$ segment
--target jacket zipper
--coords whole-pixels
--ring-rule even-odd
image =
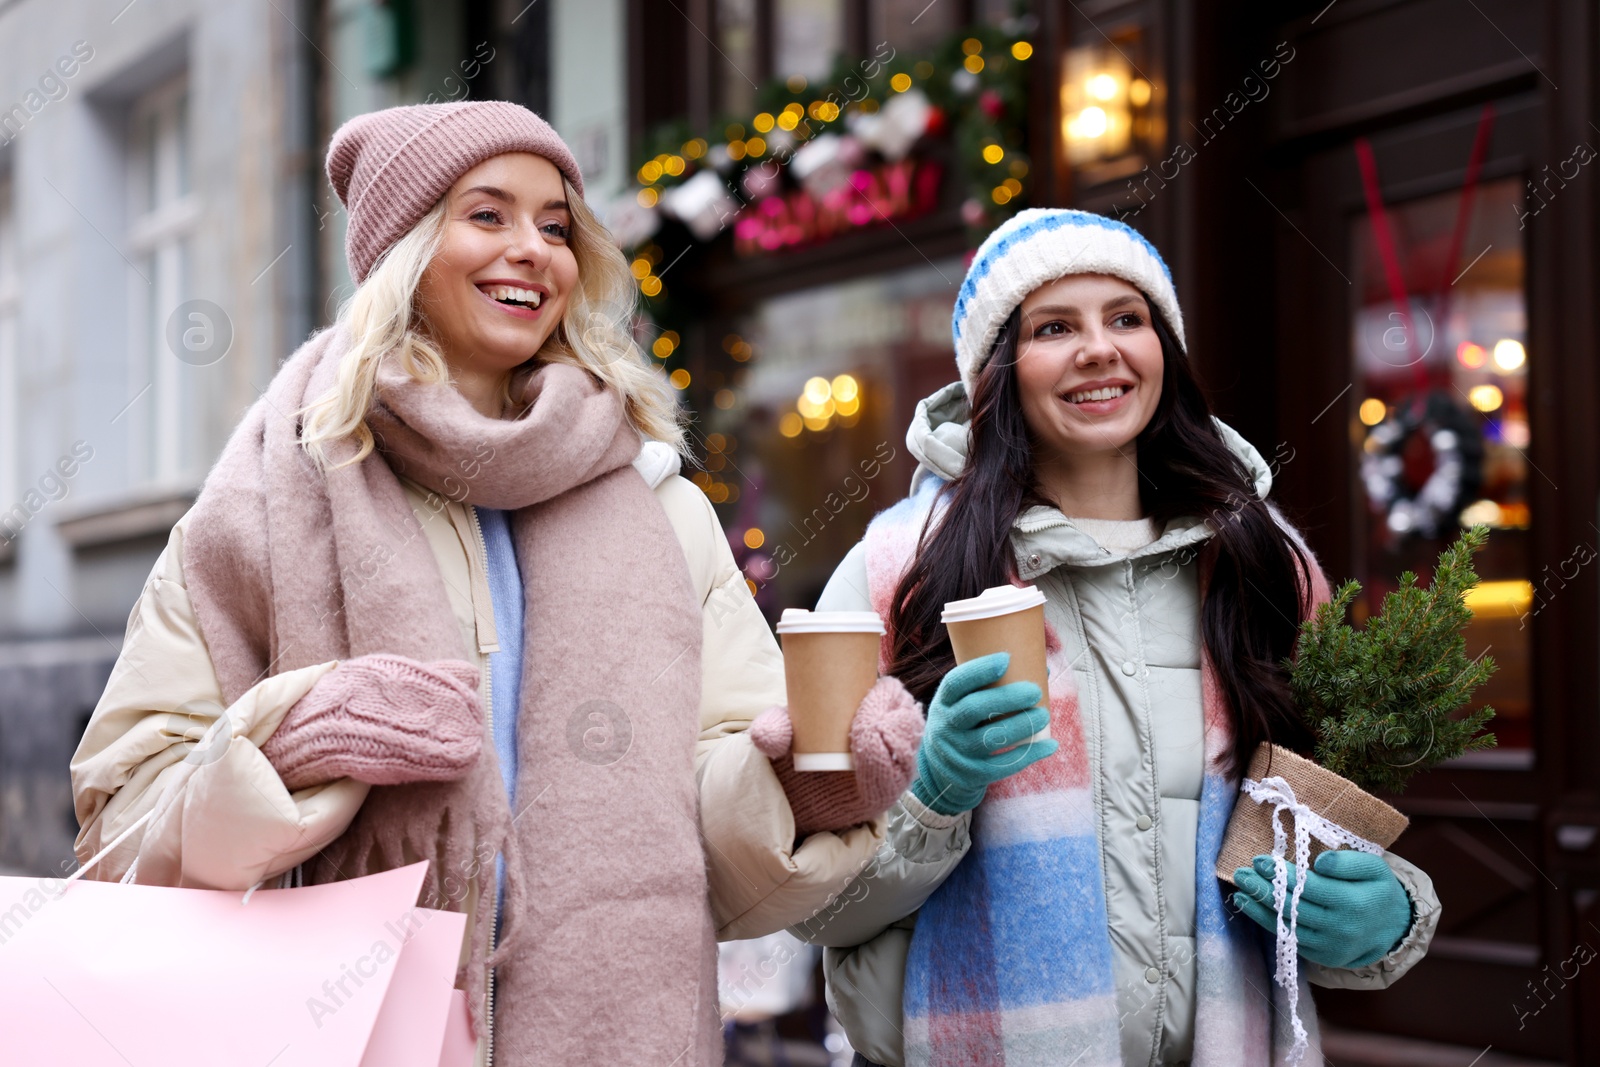
[[[495,969],[488,967],[485,1013],[486,1046],[485,1067],[492,1067],[494,1050],[494,999]],[[492,693],[492,670],[486,654],[484,655],[483,702],[491,741],[494,735]],[[476,508],[471,505],[465,505],[476,537],[481,564],[486,575],[488,570],[487,549]],[[496,946],[497,940],[496,932],[499,902],[497,889],[499,880],[495,879],[488,894],[491,904],[489,919],[491,935],[491,953]]]
[[[1020,522],[1015,524],[1014,529],[1026,534],[1031,534],[1062,527],[1072,526],[1071,522],[1065,516],[1054,518],[1048,518],[1024,524]]]

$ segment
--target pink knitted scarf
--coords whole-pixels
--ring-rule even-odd
[[[379,450],[356,464],[322,473],[299,445],[297,412],[332,386],[345,343],[337,328],[313,337],[286,363],[231,437],[194,506],[184,550],[184,572],[204,637],[228,703],[266,676],[324,661],[386,651],[426,661],[467,657],[438,566],[396,474],[456,501],[508,510],[525,593],[524,666],[519,695],[517,815],[510,813],[487,718],[479,763],[460,781],[374,787],[345,834],[304,865],[307,882],[329,882],[429,859],[423,905],[468,911],[467,884],[479,886],[470,959],[458,975],[481,1035],[485,966],[496,967],[496,1063],[720,1063],[713,925],[709,910],[693,761],[698,729],[701,621],[685,558],[660,503],[631,464],[641,445],[618,397],[575,366],[550,364],[517,373],[512,395],[530,407],[517,419],[486,418],[449,383],[418,383],[386,356],[368,421]],[[507,885],[500,943],[491,952],[495,852],[505,854]],[[583,737],[600,720],[626,742],[615,759],[597,760]],[[352,455],[356,445],[346,441],[328,450],[335,463]]]

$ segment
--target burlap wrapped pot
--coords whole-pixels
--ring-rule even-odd
[[[1394,808],[1366,792],[1348,780],[1280,746],[1262,743],[1253,754],[1246,777],[1259,781],[1268,776],[1282,777],[1289,783],[1298,801],[1324,818],[1384,848],[1388,848],[1408,826],[1408,819]],[[1215,871],[1217,876],[1232,885],[1235,869],[1249,866],[1255,856],[1272,854],[1274,840],[1271,803],[1258,803],[1242,792],[1227,827]],[[1293,860],[1294,815],[1285,810],[1282,823],[1288,834],[1289,860]],[[1312,860],[1327,848],[1313,836],[1309,847]]]

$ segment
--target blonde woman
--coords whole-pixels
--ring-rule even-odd
[[[629,338],[633,290],[626,262],[582,200],[582,178],[567,146],[540,117],[506,102],[401,107],[358,117],[335,133],[327,173],[348,211],[347,254],[357,289],[336,322],[292,355],[234,433],[191,510],[176,526],[130,618],[124,649],[72,763],[81,859],[137,827],[97,868],[97,877],[223,889],[330,882],[428,859],[424,904],[468,913],[457,986],[466,990],[482,1063],[721,1063],[713,939],[765,934],[818,913],[883,840],[882,814],[911,779],[921,711],[897,683],[880,684],[856,720],[857,775],[795,776],[782,739],[782,708],[764,717],[758,751],[746,726],[784,698],[780,656],[704,496],[676,473],[684,436],[671,398]]]

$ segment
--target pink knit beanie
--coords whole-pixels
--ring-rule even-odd
[[[507,101],[472,101],[402,106],[356,116],[342,125],[332,137],[326,163],[327,175],[348,214],[346,253],[351,275],[358,283],[364,280],[380,256],[419,221],[461,175],[482,161],[507,152],[530,152],[550,160],[582,196],[583,186],[580,170],[568,146],[547,122],[529,109]]]

